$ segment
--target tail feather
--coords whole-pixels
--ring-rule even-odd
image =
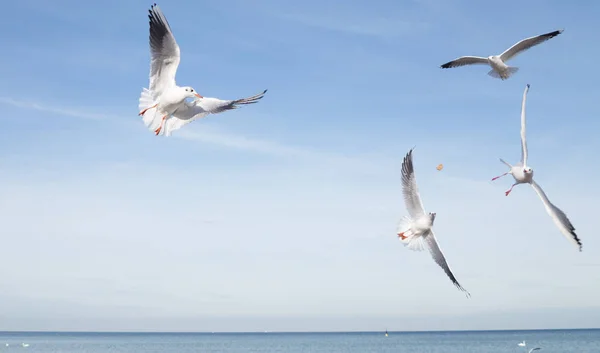
[[[146,127],[153,131],[159,127],[160,123],[160,119],[155,119],[156,108],[150,108],[142,115],[143,121]],[[150,91],[143,87],[139,100],[139,110],[140,112],[149,107],[153,106],[155,103]]]
[[[507,79],[516,73],[519,69],[518,67],[508,67],[504,72],[500,73],[499,73],[493,69],[488,72],[488,75],[494,78],[498,78],[502,80],[506,80]]]
[[[398,232],[399,240],[409,249],[415,251],[423,251],[425,248],[422,236],[414,233],[412,230],[412,220],[407,217],[403,217],[400,223],[398,228]]]

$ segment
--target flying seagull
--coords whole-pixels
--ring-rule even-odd
[[[563,28],[552,32],[528,38],[522,40],[503,52],[502,54],[489,56],[487,58],[475,56],[463,56],[442,65],[441,68],[451,68],[468,65],[481,64],[491,65],[492,70],[488,72],[489,76],[503,80],[507,79],[518,71],[519,67],[512,67],[505,65],[506,62],[522,52],[558,35],[563,32]]]
[[[402,178],[403,194],[406,206],[410,217],[404,217],[400,225],[398,236],[402,243],[411,250],[416,251],[423,251],[426,246],[434,260],[444,271],[456,287],[470,296],[470,293],[461,286],[451,271],[441,250],[438,245],[432,227],[437,213],[426,213],[423,207],[417,185],[413,166],[412,157],[413,147],[404,158],[402,166]]]
[[[528,153],[526,138],[526,117],[525,113],[526,99],[530,85],[527,84],[523,94],[521,117],[521,161],[513,166],[500,158],[500,161],[510,168],[509,171],[492,179],[492,181],[511,173],[516,182],[504,193],[507,197],[515,185],[529,183],[541,199],[547,212],[552,218],[554,222],[561,232],[571,241],[579,247],[579,251],[582,251],[582,244],[576,233],[574,227],[564,212],[554,205],[550,201],[542,189],[533,179],[533,169],[527,165]]]
[[[234,100],[223,100],[201,96],[195,89],[189,86],[180,87],[176,83],[175,78],[177,69],[180,62],[180,50],[167,20],[159,7],[154,3],[149,11],[149,34],[151,61],[149,80],[149,89],[144,88],[139,99],[139,115],[143,117],[144,124],[157,135],[161,134],[169,137],[172,132],[195,120],[206,116],[238,108],[242,105],[255,103],[264,96],[267,90],[250,97]],[[193,102],[187,102],[185,98],[194,98]]]

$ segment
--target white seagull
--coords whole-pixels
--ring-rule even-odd
[[[416,251],[423,251],[426,246],[436,263],[441,267],[456,287],[470,296],[470,293],[463,288],[458,282],[449,267],[441,250],[438,245],[432,227],[437,213],[425,213],[416,182],[412,159],[412,155],[413,147],[404,158],[402,166],[402,176],[403,194],[406,206],[410,217],[403,217],[398,234],[399,239],[411,250]]]
[[[525,347],[526,346],[526,342],[524,341],[520,343],[518,343],[518,346]]]
[[[151,58],[151,64],[149,81],[149,89],[143,88],[139,101],[140,114],[143,118],[144,124],[157,135],[161,134],[169,137],[173,131],[199,118],[237,108],[242,104],[250,104],[255,103],[264,96],[266,90],[254,96],[235,100],[222,100],[215,98],[202,97],[191,86],[181,87],[176,84],[175,78],[177,69],[180,62],[180,50],[166,18],[158,6],[154,4],[149,11],[150,28],[149,35]],[[188,103],[185,98],[194,98],[194,102]]]
[[[533,179],[533,169],[527,165],[528,151],[526,139],[526,117],[525,113],[526,99],[530,85],[528,83],[523,94],[521,117],[521,148],[522,152],[521,161],[513,166],[508,163],[501,158],[500,161],[509,167],[509,171],[492,179],[492,181],[511,173],[516,182],[504,193],[507,197],[515,185],[526,183],[530,184],[541,199],[547,212],[552,218],[554,222],[561,232],[571,241],[579,247],[580,252],[582,249],[582,244],[576,233],[574,227],[564,212],[554,205],[550,201],[542,189]]]
[[[468,65],[479,64],[484,64],[492,66],[492,70],[488,72],[489,76],[503,80],[507,79],[518,71],[518,67],[510,67],[505,64],[506,62],[522,52],[562,33],[564,29],[560,29],[552,32],[528,38],[522,40],[503,52],[502,54],[489,56],[487,58],[475,56],[463,56],[442,65],[441,68],[451,68]]]

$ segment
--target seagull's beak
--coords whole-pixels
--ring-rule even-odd
[[[197,93],[195,93],[195,96],[199,98],[204,98],[202,96]]]

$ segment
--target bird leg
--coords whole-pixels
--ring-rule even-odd
[[[493,178],[492,177],[492,181],[493,181],[502,177],[510,173],[511,172],[507,172],[499,176],[497,176]]]
[[[510,189],[505,192],[505,196],[508,196],[512,190],[515,185],[517,185],[516,183],[514,184],[510,187]]]
[[[165,120],[167,117],[167,115],[166,115],[162,117],[161,122],[159,126],[155,131],[156,136],[157,135],[161,132],[162,128],[163,125]]]
[[[157,104],[154,105],[143,110],[137,115],[142,116],[143,116],[147,110],[154,108],[158,107],[157,106]]]
[[[398,233],[398,237],[402,240],[405,240],[407,238],[404,234],[404,232],[400,232],[402,233]]]

